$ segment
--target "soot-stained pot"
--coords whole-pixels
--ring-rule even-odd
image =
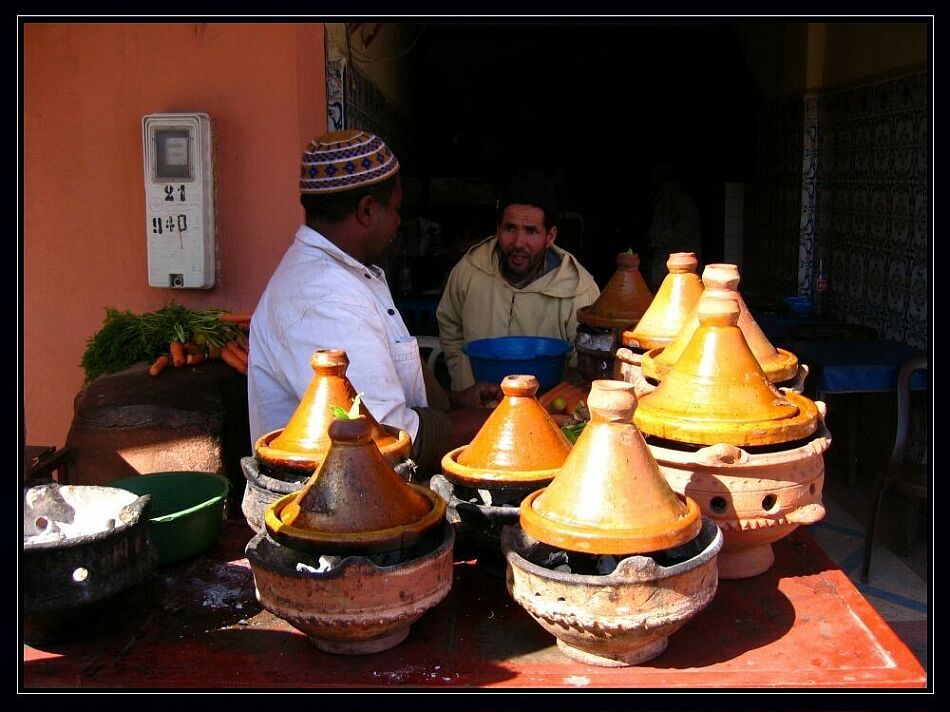
[[[158,566],[158,555],[149,535],[147,516],[149,499],[117,488],[94,486],[61,486],[56,482],[30,488],[24,491],[23,551],[19,575],[25,641],[32,643],[67,641],[93,634],[120,595],[146,580]]]

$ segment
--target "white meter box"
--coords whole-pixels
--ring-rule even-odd
[[[211,121],[206,113],[149,114],[143,118],[143,138],[146,203],[146,220],[149,286],[168,288],[210,288],[214,286],[216,253]]]

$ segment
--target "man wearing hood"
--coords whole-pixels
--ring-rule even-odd
[[[594,279],[573,255],[555,245],[559,212],[551,180],[543,172],[531,170],[520,173],[509,182],[497,206],[497,232],[468,250],[451,272],[437,310],[440,337],[453,389],[466,388],[475,382],[468,358],[462,351],[464,344],[477,339],[504,336],[538,336],[562,339],[573,343],[577,328],[576,310],[592,303],[599,297],[599,289]]]

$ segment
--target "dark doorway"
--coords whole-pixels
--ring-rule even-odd
[[[484,184],[499,186],[518,168],[538,166],[556,178],[562,209],[583,217],[583,233],[579,256],[602,286],[613,272],[615,254],[628,248],[639,250],[652,210],[646,183],[647,170],[654,159],[670,159],[684,188],[701,210],[704,263],[723,260],[723,187],[726,182],[748,182],[754,175],[758,93],[732,26],[727,23],[531,23],[438,23],[427,26],[420,46],[422,62],[421,167],[426,180],[449,178],[482,181],[473,192],[484,194]],[[484,237],[493,231],[491,206],[475,202],[445,211],[447,220],[466,223],[443,229],[443,238],[466,234]]]

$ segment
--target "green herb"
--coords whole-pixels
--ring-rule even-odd
[[[586,424],[587,423],[583,422],[562,426],[562,431],[572,444],[576,443],[579,436],[583,430]]]
[[[101,375],[117,372],[141,361],[152,361],[160,355],[167,352],[169,344],[173,339],[185,343],[194,343],[205,349],[222,346],[239,335],[240,329],[236,324],[219,321],[219,317],[226,312],[221,310],[194,311],[175,303],[153,312],[136,315],[130,311],[120,311],[112,307],[106,307],[106,316],[100,330],[89,338],[81,362],[88,382]]]
[[[363,393],[361,392],[356,395],[348,412],[341,407],[337,406],[332,406],[331,409],[335,418],[342,420],[355,419],[360,416],[360,407],[362,400]]]

